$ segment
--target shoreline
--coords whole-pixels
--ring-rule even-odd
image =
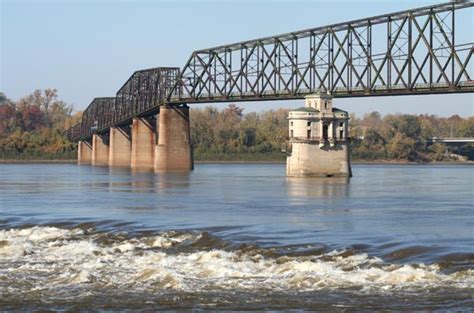
[[[474,161],[453,161],[429,162],[425,163],[404,161],[388,160],[378,160],[370,161],[358,160],[356,161],[352,161],[351,164],[356,165],[474,165]],[[78,160],[37,160],[33,159],[29,160],[7,159],[0,159],[0,164],[76,164]],[[197,160],[193,162],[196,164],[285,164],[287,161],[265,161],[267,160],[259,161],[252,161],[230,160]]]
[[[27,160],[11,159],[0,159],[0,164],[76,164],[77,160],[49,160],[32,159]]]

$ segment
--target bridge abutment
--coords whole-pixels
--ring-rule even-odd
[[[86,140],[80,140],[78,143],[78,164],[81,165],[89,165],[91,164],[92,156],[92,145]]]
[[[109,163],[109,145],[107,141],[106,135],[93,134],[92,141],[92,157],[91,164],[94,166],[107,166]]]
[[[352,176],[349,155],[348,124],[348,113],[344,111],[332,107],[332,98],[327,95],[318,95],[307,96],[305,107],[289,111],[289,124],[291,152],[287,159],[287,176],[294,177],[328,177],[337,176],[348,177]]]
[[[130,165],[132,169],[149,170],[153,170],[155,163],[155,151],[156,139],[154,122],[150,119],[141,118],[133,118],[131,134],[131,160]]]
[[[130,136],[124,128],[118,127],[111,127],[110,129],[109,142],[110,140],[109,149],[109,166],[116,167],[129,167],[131,164],[131,143]]]
[[[159,121],[159,130],[158,143],[155,154],[155,170],[159,172],[162,171],[188,171],[194,168],[190,136],[189,107],[186,105],[182,106],[163,106],[160,108]]]

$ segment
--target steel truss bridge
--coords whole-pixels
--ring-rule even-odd
[[[115,125],[128,124],[133,117],[144,117],[158,113],[160,105],[178,105],[193,103],[302,99],[307,95],[318,92],[329,93],[335,98],[352,97],[459,93],[474,92],[474,80],[472,25],[461,25],[456,17],[460,14],[468,14],[467,20],[472,20],[473,1],[455,1],[447,3],[430,6],[268,37],[206,49],[194,51],[183,69],[163,67],[136,71],[112,98],[95,98],[84,112],[82,122],[68,131],[71,140],[88,139],[95,132],[102,132]],[[467,40],[459,35],[468,33],[472,36]]]

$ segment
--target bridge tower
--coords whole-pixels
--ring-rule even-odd
[[[307,176],[312,177],[351,176],[351,169],[349,157],[348,123],[349,119],[347,112],[333,107],[332,102],[332,96],[325,94],[308,95],[305,100],[305,106],[289,111],[289,125],[290,149],[291,153],[287,158],[287,176]]]

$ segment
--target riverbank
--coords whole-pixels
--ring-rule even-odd
[[[436,161],[430,162],[415,162],[395,160],[360,160],[351,161],[351,164],[360,165],[431,165],[429,164],[438,165],[447,165],[451,164],[468,165],[474,165],[474,161],[444,161],[440,162]],[[233,161],[206,161],[200,160],[195,162],[195,164],[285,164],[287,161],[241,161],[237,160]]]
[[[412,162],[400,160],[355,160],[350,162],[351,164],[368,165],[391,165],[389,164],[398,165],[427,165],[431,164],[436,165],[474,165],[474,161],[447,161],[437,162],[439,161],[421,163],[423,162]],[[230,160],[221,161],[217,160],[196,160],[194,164],[284,164],[287,162],[278,160],[272,161],[263,160],[261,161],[252,161]],[[78,160],[72,159],[74,160],[14,160],[0,159],[0,164],[76,164]]]
[[[46,160],[36,159],[26,160],[20,159],[22,160],[8,159],[0,159],[0,164],[73,164],[77,163],[77,160],[73,159],[69,160]]]

